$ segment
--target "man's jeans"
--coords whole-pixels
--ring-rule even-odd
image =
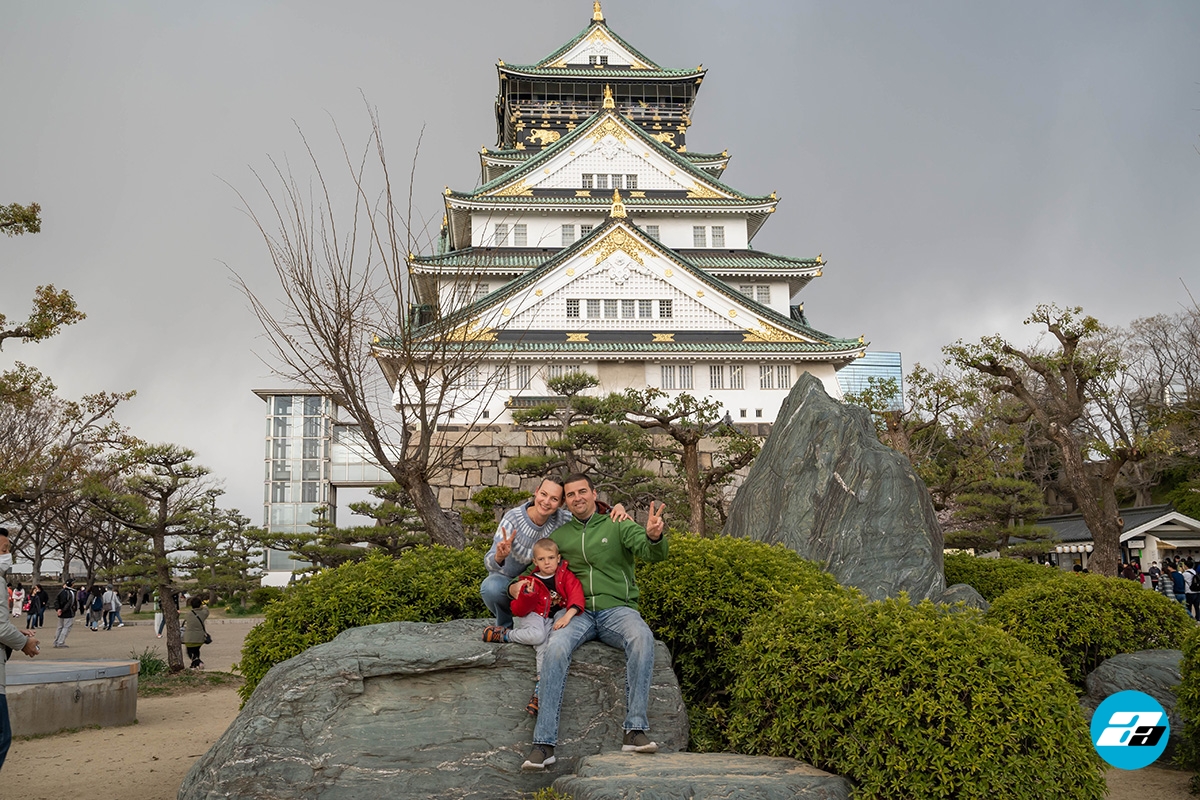
[[[60,647],[64,645],[74,622],[74,617],[59,617],[58,624],[54,643],[56,647]]]
[[[546,644],[542,646],[542,663],[539,690],[539,711],[533,737],[533,744],[557,745],[558,726],[565,682],[572,654],[577,647],[590,640],[597,639],[613,647],[624,649],[626,653],[626,714],[623,727],[625,731],[649,729],[648,712],[649,692],[654,668],[654,636],[637,611],[627,607],[618,607],[606,610],[579,614],[566,626],[552,632]]]
[[[510,606],[511,599],[508,593],[508,586],[513,579],[501,573],[491,573],[483,582],[480,590],[482,598],[486,606],[496,620],[496,624],[508,628],[513,628],[513,618]]]

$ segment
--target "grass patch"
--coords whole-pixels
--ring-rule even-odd
[[[156,697],[180,695],[217,688],[229,687],[238,688],[245,682],[243,677],[226,672],[185,669],[177,673],[166,672],[143,679],[139,676],[138,691],[139,697]]]

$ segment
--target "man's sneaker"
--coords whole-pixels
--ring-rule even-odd
[[[483,641],[495,643],[498,642],[507,642],[507,637],[508,629],[501,626],[495,625],[486,627],[483,633]]]
[[[555,763],[554,746],[550,745],[534,744],[527,759],[522,765],[522,771],[542,771],[547,767]]]
[[[624,736],[622,750],[625,752],[633,752],[651,754],[657,751],[657,744],[649,739],[645,732],[640,730],[626,732]]]

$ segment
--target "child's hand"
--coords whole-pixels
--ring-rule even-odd
[[[571,621],[572,617],[568,616],[561,616],[553,623],[552,628],[553,630],[557,630],[562,628],[566,626]]]
[[[527,594],[532,594],[534,591],[534,579],[530,577],[523,581],[521,591]]]

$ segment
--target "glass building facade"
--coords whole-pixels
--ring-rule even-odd
[[[868,351],[864,356],[855,360],[837,372],[837,380],[843,394],[862,391],[868,388],[869,378],[886,379],[890,378],[895,380],[898,391],[889,404],[889,409],[898,410],[903,407],[904,385],[901,352]]]
[[[352,423],[338,422],[338,407],[330,398],[314,393],[256,390],[255,394],[266,402],[266,419],[264,465],[264,526],[274,533],[302,533],[308,531],[317,507],[328,507],[327,519],[336,524],[337,487],[365,487],[390,482],[390,476],[374,462],[359,441],[357,427]],[[289,552],[270,549],[266,555],[266,571],[280,579],[271,583],[285,583],[293,570],[307,565],[291,559]]]

